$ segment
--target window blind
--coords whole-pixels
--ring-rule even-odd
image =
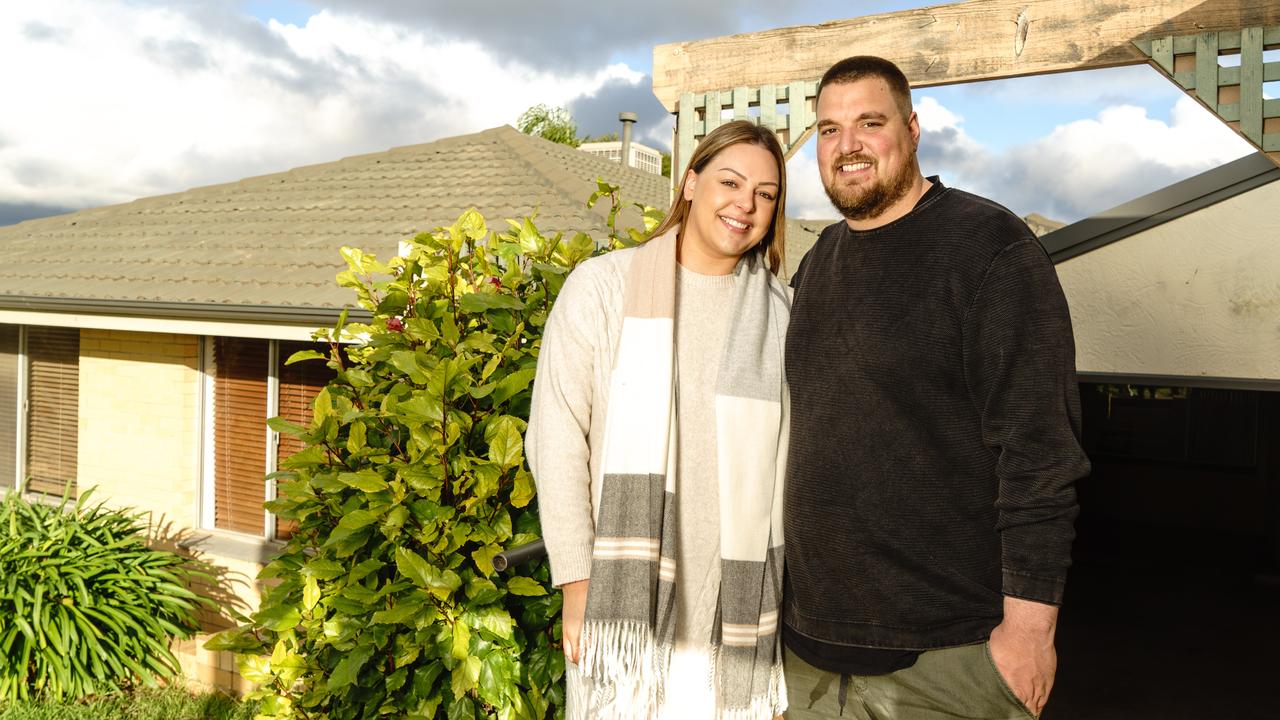
[[[15,487],[17,480],[17,433],[19,400],[18,396],[19,364],[19,329],[17,325],[0,324],[0,492]]]
[[[267,391],[269,341],[218,337],[213,340],[213,370],[214,382],[213,403],[214,445],[213,449],[214,525],[218,528],[260,535],[264,534],[265,512],[263,506],[266,497]]]
[[[280,341],[278,354],[279,404],[277,415],[288,422],[305,427],[309,426],[312,420],[314,399],[336,374],[322,360],[309,360],[285,366],[285,361],[297,351],[312,349],[328,355],[329,349],[327,345],[301,342]],[[277,463],[305,448],[305,444],[297,438],[281,432],[277,447]],[[277,538],[287,540],[296,526],[292,521],[279,520],[277,524]]]
[[[74,496],[77,471],[78,421],[79,329],[71,328],[30,326],[27,330],[28,381],[27,490],[34,492],[61,495],[70,481],[70,492]]]

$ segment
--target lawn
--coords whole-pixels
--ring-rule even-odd
[[[242,703],[223,694],[214,693],[192,694],[178,687],[155,690],[141,690],[135,693],[118,695],[77,702],[0,702],[0,720],[251,720],[255,712],[254,704]]]

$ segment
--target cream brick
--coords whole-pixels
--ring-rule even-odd
[[[82,332],[79,456],[81,487],[98,486],[95,497],[117,507],[127,506],[144,513],[153,527],[153,535],[170,543],[177,537],[189,536],[198,524],[201,376],[198,364],[199,339],[193,336],[106,331]],[[178,644],[175,648],[189,683],[238,693],[247,689],[229,656],[222,657],[202,649],[206,634],[193,643]],[[201,559],[222,568],[222,591],[240,599],[242,612],[251,612],[260,602],[256,578],[260,565],[205,555]]]
[[[98,485],[100,497],[138,508],[186,525],[194,523],[193,510],[198,481],[196,470],[200,416],[189,399],[199,388],[200,374],[194,363],[175,356],[198,345],[198,338],[113,331],[97,331],[86,338],[101,346],[81,359],[79,459],[83,486]]]

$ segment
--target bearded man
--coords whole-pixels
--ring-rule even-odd
[[[1074,485],[1090,468],[1080,444],[1080,414],[1070,316],[1052,264],[1026,223],[997,204],[921,175],[917,158],[920,129],[904,74],[887,60],[862,55],[838,62],[821,79],[817,104],[818,159],[823,183],[844,221],[826,228],[791,280],[796,292],[786,346],[786,371],[793,411],[784,518],[787,580],[783,612],[791,719],[849,717],[870,720],[996,719],[1038,717],[1051,690],[1056,667],[1054,636],[1078,509]]]

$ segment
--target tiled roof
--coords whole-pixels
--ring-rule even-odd
[[[17,297],[132,302],[248,305],[336,308],[353,302],[352,292],[335,284],[335,275],[345,267],[337,251],[342,246],[356,246],[385,258],[396,253],[398,242],[422,231],[449,225],[468,207],[477,207],[494,228],[505,229],[504,218],[521,218],[537,209],[536,225],[545,232],[582,230],[600,238],[606,231],[607,202],[588,210],[585,204],[599,175],[621,186],[623,199],[665,208],[668,203],[668,180],[504,127],[214,186],[0,227],[0,300]]]

